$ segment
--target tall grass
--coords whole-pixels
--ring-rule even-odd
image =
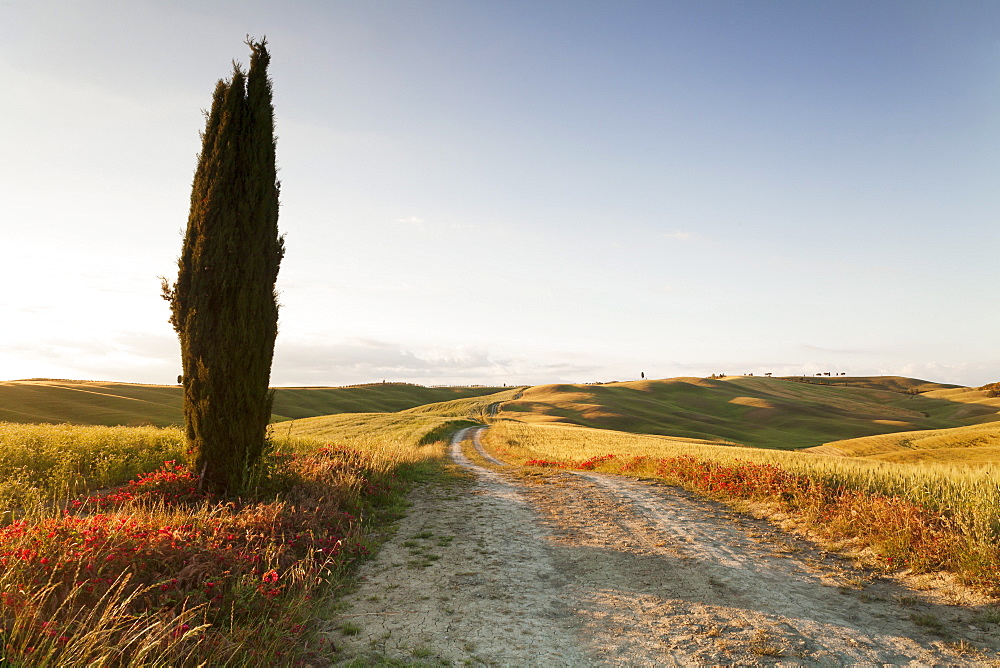
[[[359,413],[334,415],[303,419],[277,424],[273,427],[275,439],[279,444],[285,439],[293,440],[299,437],[330,440],[362,450],[377,460],[393,463],[421,461],[434,453],[427,448],[447,439],[448,434],[462,427],[478,424],[465,418],[446,415],[401,412],[397,413]]]
[[[108,666],[283,665],[331,661],[333,650],[314,633],[332,594],[355,562],[369,554],[377,527],[400,511],[409,471],[442,457],[443,443],[418,446],[412,441],[366,437],[358,427],[350,446],[327,446],[322,439],[284,434],[275,438],[276,447],[253,499],[227,500],[205,497],[178,455],[183,442],[177,430],[5,425],[0,442],[0,487],[5,488],[21,476],[30,481],[7,501],[20,506],[17,518],[0,527],[0,666]]]
[[[46,503],[56,503],[109,486],[121,484],[141,473],[153,470],[166,460],[184,460],[184,438],[181,430],[150,427],[118,427],[0,423],[0,522],[7,521],[25,509]]]
[[[798,515],[814,529],[832,538],[852,537],[860,540],[892,567],[903,564],[916,570],[942,568],[958,572],[969,582],[1000,589],[1000,466],[973,468],[935,464],[897,464],[809,453],[714,445],[705,442],[569,427],[530,425],[501,420],[486,435],[486,443],[499,454],[516,463],[590,469],[660,477],[721,498],[746,499],[769,502]]]
[[[487,423],[495,411],[493,409],[498,408],[500,403],[512,400],[524,391],[525,387],[514,387],[496,393],[470,398],[465,398],[428,404],[402,411],[403,413],[422,414],[430,414],[445,417],[456,417],[469,419]]]

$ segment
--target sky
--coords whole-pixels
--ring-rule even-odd
[[[250,58],[245,36],[266,36],[271,54],[281,200],[279,224],[288,249],[278,278],[281,308],[271,381],[277,386],[403,381],[424,384],[540,384],[746,373],[900,375],[973,386],[1000,380],[1000,279],[1000,3],[991,1],[439,0],[212,1],[0,0],[0,231],[0,380],[41,377],[172,384],[180,370],[180,353],[158,277],[175,278],[204,118],[215,83]]]

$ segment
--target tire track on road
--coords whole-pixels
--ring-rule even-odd
[[[412,506],[393,537],[382,546],[376,559],[362,567],[360,588],[344,600],[349,607],[332,625],[327,635],[341,650],[341,661],[355,665],[415,665],[572,666],[594,665],[595,660],[582,649],[576,619],[565,603],[565,582],[552,562],[550,542],[526,498],[502,476],[470,461],[461,450],[461,442],[469,433],[468,428],[455,435],[450,448],[451,459],[476,476],[473,483],[429,484],[416,488],[410,496]],[[352,633],[337,632],[347,624]]]
[[[987,656],[998,657],[996,639],[985,633],[966,634],[982,646],[992,645],[990,653],[968,658],[951,651],[943,636],[911,619],[940,619],[941,628],[967,630],[970,616],[942,606],[923,606],[920,611],[903,609],[896,601],[913,599],[916,593],[845,565],[800,539],[779,531],[772,526],[670,486],[611,474],[548,471],[521,475],[522,493],[539,512],[561,549],[554,553],[558,568],[570,581],[578,616],[584,620],[589,650],[614,665],[682,665],[690,663],[775,662],[790,665],[840,665],[873,663],[883,665],[982,665]],[[478,429],[471,442],[485,461],[513,470],[486,451]]]
[[[832,662],[836,665],[872,662],[893,665],[962,665],[960,658],[942,651],[942,641],[908,619],[909,615],[896,604],[877,601],[874,587],[859,589],[869,578],[868,574],[821,559],[811,547],[788,537],[779,543],[767,524],[737,515],[714,503],[698,499],[669,487],[606,474],[575,473],[572,477],[590,482],[598,488],[578,492],[608,494],[623,515],[631,513],[646,520],[653,530],[632,534],[645,540],[645,551],[676,556],[670,576],[663,577],[660,597],[687,602],[687,615],[700,620],[687,623],[713,628],[749,627],[740,642],[751,651],[768,649],[797,658],[806,664]],[[896,587],[885,582],[883,598],[903,597]],[[805,558],[778,552],[791,541]]]

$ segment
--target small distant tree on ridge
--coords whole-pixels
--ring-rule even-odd
[[[277,227],[280,183],[276,179],[274,123],[271,82],[266,72],[270,60],[265,37],[258,42],[247,38],[251,56],[248,74],[235,62],[231,79],[217,82],[202,138],[202,146],[193,182],[188,223],[174,285],[163,279],[163,295],[171,305],[171,322],[179,336],[182,356],[186,436],[195,471],[204,489],[229,496],[247,491],[268,446],[267,433],[272,401],[269,379],[277,330],[278,305],[275,284],[285,245]]]

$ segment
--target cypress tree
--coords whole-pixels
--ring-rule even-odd
[[[252,56],[247,74],[234,62],[231,80],[217,82],[202,138],[202,147],[193,181],[188,222],[174,286],[163,280],[163,295],[171,304],[171,322],[179,336],[182,354],[185,426],[189,452],[203,488],[223,495],[247,492],[268,445],[267,433],[272,401],[269,379],[277,328],[278,305],[275,284],[285,245],[277,227],[279,186],[276,176],[274,123],[271,82],[266,72],[270,59],[265,40],[246,40]]]

